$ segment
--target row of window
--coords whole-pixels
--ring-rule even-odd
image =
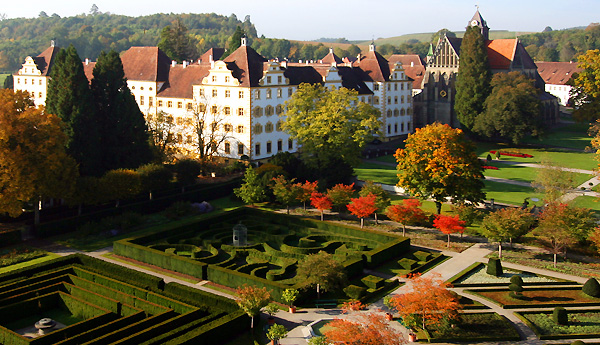
[[[265,145],[266,153],[266,154],[270,154],[274,152],[272,152],[273,146],[271,141],[267,141]],[[276,143],[277,147],[277,152],[279,152],[283,151],[283,140],[279,139]],[[261,143],[256,143],[255,146],[255,155],[261,155]],[[288,138],[287,149],[289,151],[293,150],[293,140],[289,139]]]
[[[411,109],[411,108],[406,109],[406,111],[403,107],[402,109],[394,109],[392,112],[392,109],[388,109],[387,112],[387,117],[397,116],[402,115],[411,115],[412,110]]]
[[[264,115],[268,116],[272,116],[275,112],[278,116],[284,112],[284,107],[282,104],[278,104],[276,107],[270,106],[272,105],[267,105],[264,109]],[[253,114],[255,117],[259,117],[263,115],[263,108],[258,106],[257,106],[253,108]]]
[[[212,89],[211,94],[212,97],[218,97],[218,90],[216,89]],[[224,93],[225,98],[231,98],[231,90],[225,90],[225,95]],[[244,98],[244,91],[238,91],[238,98],[240,99]],[[199,92],[201,97],[205,97],[205,91],[204,89],[200,89]]]
[[[387,134],[392,134],[392,126],[393,125],[389,124],[387,126]],[[404,123],[401,123],[400,126],[400,133],[405,132],[405,127]],[[393,127],[394,133],[398,133],[398,124],[394,124]],[[407,122],[406,125],[406,131],[410,131],[410,122]]]
[[[274,129],[278,132],[282,132],[282,121],[278,121],[274,126],[272,122],[267,122],[269,123],[265,124],[264,129],[265,133],[272,133]],[[255,134],[261,134],[263,131],[263,125],[261,124],[255,124],[253,128],[254,135]]]
[[[23,79],[23,84],[27,85],[28,83],[28,79],[24,78]],[[42,79],[38,79],[38,83],[39,85],[43,85],[43,81]],[[35,79],[31,79],[31,85],[35,85]],[[21,84],[20,83],[21,78],[17,78],[17,84]]]
[[[272,97],[272,90],[270,89],[266,89],[265,92],[265,98],[267,99],[271,99]],[[261,99],[261,90],[255,90],[254,94],[254,98],[258,100],[259,99]],[[279,98],[283,97],[283,90],[279,87],[276,91],[277,98]],[[291,97],[293,93],[293,88],[289,87],[291,88],[288,88],[287,97]]]
[[[135,86],[131,86],[131,90],[135,90]],[[142,90],[143,92],[144,88],[143,85],[142,87],[141,85],[140,90]],[[149,87],[149,91],[151,91],[154,89],[151,87]]]
[[[394,91],[398,91],[398,84],[400,84],[400,90],[404,90],[404,82],[397,83],[393,83],[388,82],[387,85],[387,91],[391,91],[392,87],[392,83],[393,85],[393,87]],[[374,91],[379,91],[380,88],[378,83],[375,83],[373,86]],[[408,90],[408,87],[407,88]]]
[[[229,142],[225,142],[224,145],[224,150],[225,154],[231,154],[231,145]],[[244,144],[242,143],[238,143],[238,153],[239,155],[243,155],[244,153]]]

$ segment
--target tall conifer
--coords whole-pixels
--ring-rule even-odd
[[[458,119],[463,127],[470,131],[473,127],[476,118],[484,109],[484,103],[491,90],[490,86],[491,76],[485,42],[478,26],[468,26],[463,38],[460,49],[459,69],[456,84],[455,110]]]
[[[151,152],[149,144],[147,128],[144,117],[139,108],[134,97],[127,85],[120,56],[112,50],[108,53],[102,52],[99,57],[93,71],[93,78],[91,87],[98,114],[98,127],[103,148],[102,163],[103,172],[113,169],[122,168],[136,168],[142,164],[147,163],[151,160]]]
[[[51,74],[46,101],[46,111],[61,118],[64,124],[64,130],[67,137],[67,151],[78,163],[82,175],[94,175],[98,168],[100,142],[95,121],[95,109],[89,83],[84,73],[82,62],[74,46],[70,45],[66,50],[61,49],[55,59]]]

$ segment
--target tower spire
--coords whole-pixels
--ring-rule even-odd
[[[476,8],[476,11],[474,15],[468,24],[468,26],[476,26],[480,28],[482,36],[483,36],[484,40],[489,40],[489,27],[487,26],[487,22],[484,20],[479,11],[479,6],[475,4]]]

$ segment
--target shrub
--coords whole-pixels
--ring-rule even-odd
[[[585,345],[585,343],[584,342],[580,340],[577,340],[573,342],[572,341],[571,345]]]
[[[510,296],[517,299],[521,298],[521,294],[523,290],[523,287],[520,285],[515,283],[511,283],[509,286],[509,290],[511,290]]]
[[[343,289],[343,290],[349,298],[358,300],[363,297],[366,293],[366,289],[362,287],[354,285],[350,285]]]
[[[589,278],[584,285],[583,284],[582,290],[585,294],[594,297],[600,297],[600,285],[596,279],[594,278]]]
[[[163,211],[163,214],[168,218],[172,220],[178,219],[182,217],[186,216],[195,212],[196,210],[189,202],[183,201],[178,201],[173,204]]]
[[[490,258],[488,262],[486,273],[497,277],[502,275],[503,271],[500,259],[492,258]]]
[[[521,286],[523,285],[523,280],[521,276],[519,275],[512,275],[510,279],[510,283],[513,284],[517,284]]]
[[[555,307],[553,311],[553,321],[559,325],[567,325],[568,323],[568,315],[566,310],[562,307]]]

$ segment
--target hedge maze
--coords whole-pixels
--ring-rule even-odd
[[[212,281],[225,286],[236,287],[246,284],[269,288],[274,298],[278,300],[283,289],[300,287],[302,283],[296,277],[297,263],[307,255],[324,251],[331,254],[344,265],[347,274],[352,280],[352,297],[378,291],[393,283],[374,276],[363,276],[363,269],[376,267],[393,259],[398,259],[409,250],[410,240],[400,236],[329,223],[294,217],[245,207],[180,226],[169,228],[150,235],[118,241],[114,244],[114,253],[167,269]],[[248,228],[248,245],[235,247],[232,243],[232,228],[240,222]]]
[[[0,343],[5,345],[48,344],[216,344],[231,337],[232,329],[245,330],[248,324],[247,316],[230,300],[175,283],[165,284],[162,279],[82,255],[72,255],[20,270],[0,275]],[[44,335],[37,335],[34,323],[45,317],[52,317],[61,327]]]

